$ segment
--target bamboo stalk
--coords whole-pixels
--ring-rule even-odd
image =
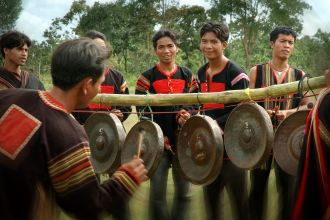
[[[90,102],[94,104],[99,104],[129,106],[147,106],[145,105],[156,106],[181,105],[188,105],[202,103],[224,103],[222,104],[237,103],[242,101],[255,100],[260,100],[271,97],[276,97],[298,92],[298,81],[294,82],[270,86],[268,87],[255,89],[235,90],[230,90],[222,92],[208,93],[193,93],[171,94],[161,94],[139,95],[108,94],[99,94]],[[303,80],[303,91],[318,89],[325,87],[326,83],[324,75],[319,77],[311,78]]]

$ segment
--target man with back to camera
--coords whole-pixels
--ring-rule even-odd
[[[31,44],[31,40],[24,34],[20,32],[16,31],[9,31],[1,35],[0,40],[0,46],[2,57],[4,58],[4,62],[2,67],[0,67],[0,90],[10,88],[23,88],[40,90],[44,90],[44,86],[40,80],[30,73],[21,69],[22,66],[26,63],[28,56],[28,51]]]
[[[108,52],[89,39],[78,39],[65,42],[56,49],[53,55],[51,65],[51,72],[53,87],[50,91],[41,91],[17,89],[7,89],[0,92],[0,219],[29,219],[33,220],[50,219],[57,219],[56,205],[68,213],[79,219],[99,219],[104,211],[111,213],[119,206],[130,198],[140,183],[147,180],[147,172],[141,159],[135,158],[118,169],[107,182],[99,184],[90,161],[90,150],[87,136],[82,127],[70,114],[74,109],[87,106],[91,99],[97,94],[104,79],[104,62]]]

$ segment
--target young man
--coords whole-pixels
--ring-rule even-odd
[[[310,219],[330,219],[330,116],[329,112],[330,106],[330,72],[328,69],[325,74],[328,87],[321,91],[318,97],[318,100],[309,115],[306,122],[306,129],[304,143],[300,157],[297,180],[297,195],[291,219],[293,220]]]
[[[79,219],[98,219],[103,211],[111,212],[129,199],[141,182],[147,179],[146,170],[141,159],[136,158],[120,167],[113,175],[109,181],[99,185],[89,159],[90,155],[88,139],[83,127],[69,114],[78,107],[86,107],[91,99],[97,94],[104,79],[104,62],[106,51],[89,39],[79,39],[65,42],[57,48],[52,57],[51,71],[53,87],[50,91],[42,91],[15,89],[7,89],[0,92],[0,219],[56,219],[56,204],[65,211]]]
[[[180,172],[178,166],[173,166],[174,154],[176,144],[175,139],[175,131],[184,124],[191,114],[189,111],[193,107],[183,106],[151,106],[153,114],[153,119],[162,129],[164,136],[165,144],[164,142],[165,151],[162,157],[159,165],[155,173],[151,178],[150,187],[150,219],[155,219],[159,220],[166,219],[189,219],[187,214],[191,198],[190,195],[190,183],[185,180],[180,176]],[[154,49],[159,61],[155,66],[143,73],[138,79],[135,94],[162,94],[185,93],[190,92],[196,88],[196,83],[190,70],[184,67],[177,65],[175,60],[178,49],[178,42],[174,33],[167,30],[160,30],[154,35],[152,40]],[[167,208],[166,192],[168,172],[171,165],[175,189],[173,207],[170,215]],[[150,117],[150,113],[147,107],[137,107],[137,110],[146,117]],[[168,114],[156,114],[164,112]]]
[[[0,67],[0,90],[10,88],[23,88],[40,90],[44,90],[43,84],[35,77],[31,74],[21,69],[21,66],[25,65],[28,57],[28,51],[31,44],[31,40],[24,34],[17,31],[9,31],[0,36],[0,46],[2,57],[4,58],[4,62],[2,67]]]
[[[198,82],[201,92],[220,92],[228,90],[243,89],[248,87],[249,79],[244,70],[224,55],[224,50],[228,47],[229,31],[228,27],[223,23],[209,22],[204,24],[200,31],[201,42],[200,43],[200,48],[204,56],[207,58],[208,62],[201,67],[198,72]],[[234,213],[237,213],[237,219],[248,219],[247,210],[247,199],[246,176],[246,171],[236,167],[228,158],[225,158],[221,172],[214,182],[204,188],[207,212],[207,219],[213,220],[216,219],[222,219],[223,205],[223,199],[221,195],[225,186],[228,191]],[[230,112],[234,107],[227,106],[222,104],[211,104],[204,104],[203,107],[205,114],[215,119],[223,131]]]
[[[105,79],[101,86],[100,93],[103,94],[129,94],[129,92],[126,81],[124,79],[123,75],[118,71],[108,66],[105,69]],[[73,114],[78,121],[83,125],[86,120],[93,112],[98,111],[109,111],[114,114],[123,122],[126,120],[132,110],[130,106],[112,106],[108,105],[101,103],[103,104],[89,104],[87,111],[91,111],[86,113],[86,109],[82,112],[77,111]],[[86,33],[85,37],[92,39],[99,45],[103,47],[111,47],[106,43],[107,41],[106,37],[103,33],[93,30]],[[111,53],[108,54],[111,55]]]
[[[289,64],[289,59],[294,49],[294,45],[296,38],[296,33],[289,27],[276,27],[270,34],[270,46],[272,50],[272,59],[266,63],[254,66],[250,71],[250,88],[258,88],[300,80],[305,75],[303,71],[293,68]],[[273,158],[270,156],[268,160],[262,167],[252,170],[250,174],[251,182],[251,187],[249,199],[250,207],[252,218],[257,220],[263,218],[263,212],[265,208],[264,203],[264,196],[266,193],[267,184]],[[271,100],[267,99],[263,103],[259,102],[259,104],[265,108],[272,118],[274,127],[278,126],[279,122],[284,119],[287,115],[294,112],[299,105],[306,105],[309,99],[303,99],[301,102],[300,94],[289,95],[285,97],[280,97]],[[290,214],[292,198],[294,177],[287,174],[279,168],[279,167],[275,162],[275,171],[277,182],[277,187],[279,191],[280,203],[280,210],[279,208],[280,219],[288,219]]]

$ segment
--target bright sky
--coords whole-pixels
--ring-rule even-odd
[[[43,33],[49,26],[53,18],[60,17],[64,16],[69,10],[73,0],[23,0],[23,10],[17,22],[16,29],[25,33],[31,38],[35,40],[40,41],[44,40],[43,37]],[[323,31],[330,32],[330,20],[328,14],[330,10],[330,0],[304,0],[312,6],[312,10],[306,12],[303,18],[304,25],[303,30],[303,35],[314,35],[319,27]],[[193,5],[200,5],[206,7],[208,6],[208,3],[203,0],[180,0],[180,4]],[[96,1],[94,0],[87,0],[87,4],[91,5]],[[112,0],[97,0],[100,2],[108,2]]]

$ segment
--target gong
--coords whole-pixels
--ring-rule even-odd
[[[113,173],[120,165],[120,154],[126,135],[124,128],[121,122],[115,114],[109,113],[98,113],[98,112],[91,115],[85,122],[84,127],[88,136],[90,145],[91,155],[91,161],[95,172],[99,174],[104,173]]]
[[[124,143],[121,155],[121,162],[124,163],[131,161],[135,155],[139,156],[144,162],[145,167],[148,171],[148,175],[150,178],[157,168],[164,150],[164,140],[163,133],[161,129],[158,124],[149,120],[141,121],[134,125],[128,133]]]
[[[201,185],[206,185],[214,181],[219,174],[222,167],[224,150],[222,137],[220,128],[215,120],[208,116],[195,115],[189,118],[183,126],[180,131],[177,144],[177,157],[179,166],[183,177],[194,184]]]
[[[235,107],[230,114],[226,123],[224,131],[224,143],[226,152],[231,161],[239,168],[248,169],[252,169],[266,162],[271,152],[274,138],[274,133],[272,123],[270,117],[264,108],[263,108],[254,102],[249,102],[247,103],[242,103]]]
[[[306,120],[310,110],[300,110],[290,115],[280,123],[275,133],[275,138],[273,150],[275,159],[278,164],[282,170],[291,175],[296,176],[297,172],[300,154],[304,139],[304,132]]]

